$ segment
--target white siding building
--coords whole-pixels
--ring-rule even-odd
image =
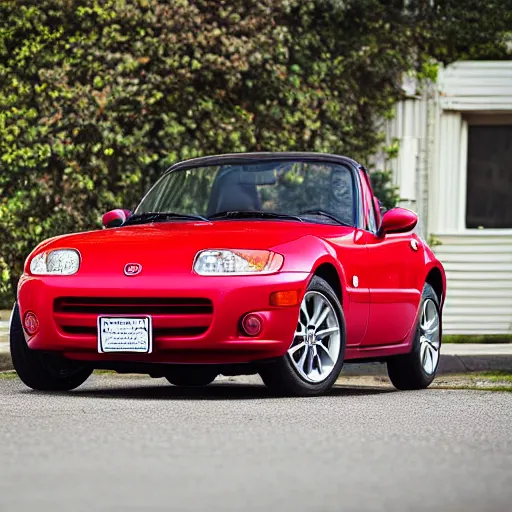
[[[448,287],[444,323],[446,334],[512,334],[512,61],[494,62],[458,62],[441,71],[437,84],[418,96],[413,96],[397,105],[396,118],[386,126],[388,142],[397,137],[400,144],[399,158],[389,162],[402,197],[402,205],[418,212],[420,217],[419,231],[425,239],[435,237],[441,244],[432,246],[447,271]]]

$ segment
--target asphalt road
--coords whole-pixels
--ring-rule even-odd
[[[183,390],[149,378],[99,375],[71,394],[52,395],[29,392],[18,380],[0,379],[0,510],[26,511],[156,510],[191,511],[380,511],[512,511],[512,393],[435,390],[408,393],[374,388],[337,388],[329,396],[312,399],[277,399],[269,397],[262,386],[230,383],[214,385],[202,390]]]

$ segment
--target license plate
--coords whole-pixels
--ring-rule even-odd
[[[126,352],[151,353],[152,349],[152,328],[151,317],[98,317],[98,350],[100,353],[111,352]]]

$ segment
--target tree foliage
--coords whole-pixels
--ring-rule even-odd
[[[411,0],[411,10],[418,19],[417,33],[415,43],[424,58],[432,58],[446,65],[457,60],[507,60],[511,58],[512,52],[512,0],[429,0]]]
[[[12,296],[26,256],[38,241],[62,233],[98,227],[102,212],[113,207],[132,207],[160,172],[174,161],[198,155],[247,150],[311,150],[347,154],[363,161],[382,143],[374,121],[388,113],[401,94],[399,77],[411,68],[421,70],[431,57],[447,62],[462,57],[504,56],[504,34],[510,27],[510,1],[483,3],[469,0],[461,8],[456,0],[407,2],[388,0],[36,0],[4,0],[0,5],[0,248],[1,294]],[[386,192],[387,183],[382,174],[376,182]]]

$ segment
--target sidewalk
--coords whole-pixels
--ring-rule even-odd
[[[438,373],[442,374],[455,373],[462,373],[470,371],[512,371],[512,344],[443,344],[441,351],[441,359]],[[9,319],[2,316],[0,320],[0,371],[12,370],[12,365],[8,340],[8,327]],[[386,365],[381,363],[361,364],[353,364],[347,363],[344,367],[342,374],[349,375],[386,375]]]
[[[450,344],[446,343],[441,346],[441,359],[439,365],[438,374],[443,374],[464,373],[474,371],[512,371],[512,344]],[[351,364],[347,362],[343,369],[342,373],[346,375],[373,375],[378,376],[387,374],[386,365],[382,363],[358,364]]]

